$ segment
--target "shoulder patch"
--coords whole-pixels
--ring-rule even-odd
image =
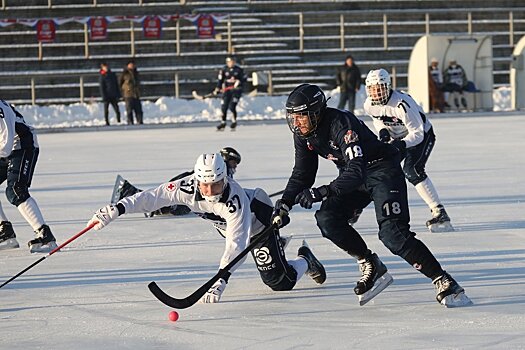
[[[165,190],[169,192],[175,191],[177,187],[175,183],[174,182],[170,182],[165,185]]]
[[[348,130],[344,137],[344,142],[347,144],[353,143],[358,141],[359,139],[357,133],[356,133],[352,130]]]

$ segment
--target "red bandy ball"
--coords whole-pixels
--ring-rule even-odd
[[[174,322],[178,320],[179,318],[179,314],[175,311],[171,311],[169,314],[169,319]]]

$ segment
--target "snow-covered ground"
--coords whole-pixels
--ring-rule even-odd
[[[223,248],[223,241],[209,223],[194,216],[145,218],[141,215],[123,216],[102,231],[90,231],[0,290],[0,349],[9,349],[429,349],[525,349],[525,203],[525,187],[523,183],[525,115],[495,115],[433,119],[438,141],[427,168],[458,230],[452,233],[430,234],[423,225],[430,212],[411,186],[409,190],[413,230],[432,250],[447,270],[461,283],[475,304],[469,308],[447,309],[436,303],[432,283],[398,257],[388,252],[378,239],[373,209],[366,210],[356,226],[372,249],[380,255],[395,279],[394,283],[369,304],[359,307],[352,289],[360,274],[356,262],[320,235],[313,216],[314,212],[295,208],[291,212],[292,223],[283,230],[285,234],[294,233],[294,238],[286,251],[293,258],[303,237],[327,268],[328,280],[318,287],[306,275],[291,292],[272,292],[260,280],[251,258],[233,275],[220,304],[197,305],[180,311],[180,320],[175,323],[168,321],[169,309],[155,299],[146,288],[149,281],[155,281],[169,293],[179,297],[188,295],[214,274]],[[217,132],[206,122],[193,127],[118,129],[77,133],[46,133],[40,135],[41,153],[31,189],[58,240],[62,242],[82,229],[95,210],[109,202],[115,176],[120,173],[141,188],[151,187],[191,167],[199,153],[214,151],[226,145],[235,147],[243,154],[236,178],[245,187],[262,187],[270,193],[284,188],[293,164],[291,134],[284,121],[241,124],[236,132]],[[5,280],[40,258],[23,247],[17,250],[0,252],[0,282]],[[3,209],[11,219],[21,244],[32,238],[32,231],[16,210],[2,197]],[[327,184],[337,173],[331,163],[322,160],[317,184]]]
[[[91,126],[103,126],[105,122],[103,116],[103,104],[94,102],[92,103],[65,105],[37,106],[26,105],[16,106],[24,116],[27,122],[37,128],[57,128]],[[181,123],[210,121],[218,121],[220,117],[220,99],[214,98],[203,100],[188,100],[169,97],[163,97],[154,102],[143,101],[144,117],[144,123],[149,124]],[[250,120],[284,119],[284,108],[285,96],[254,96],[244,95],[238,105],[239,120],[243,121]],[[511,107],[510,87],[502,87],[494,90],[493,97],[494,111],[509,111]],[[365,97],[365,92],[363,87],[356,97],[356,114],[361,116],[364,112],[362,108]],[[339,100],[339,94],[337,90],[327,91],[327,97],[331,97],[328,103],[331,107],[336,107]],[[126,124],[125,109],[124,103],[122,101],[119,106],[122,115],[121,124]],[[115,126],[116,120],[112,107],[110,107],[110,123]]]

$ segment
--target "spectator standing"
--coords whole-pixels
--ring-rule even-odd
[[[344,109],[345,104],[348,102],[348,110],[353,113],[355,108],[355,97],[360,88],[361,82],[361,72],[357,66],[354,62],[353,56],[349,55],[346,58],[346,59],[344,64],[338,68],[336,80],[337,84],[340,88],[340,98],[339,103],[337,109]]]
[[[134,112],[137,124],[143,124],[143,113],[140,98],[140,83],[139,74],[135,65],[134,61],[129,61],[127,65],[124,69],[120,77],[119,84],[121,89],[122,95],[124,98],[126,106],[127,121],[130,125],[134,124],[133,117]]]
[[[429,84],[430,110],[439,113],[443,112],[445,106],[445,102],[442,90],[443,86],[443,75],[441,70],[439,67],[439,62],[436,58],[432,58],[431,63],[429,67]]]
[[[121,117],[118,102],[121,97],[120,90],[116,74],[112,71],[107,63],[101,63],[100,68],[100,72],[99,83],[100,93],[102,100],[104,104],[104,117],[106,125],[110,125],[109,120],[109,105],[111,104],[116,114],[117,123],[120,123]]]
[[[454,58],[449,61],[449,65],[445,72],[444,77],[444,84],[443,91],[447,92],[445,95],[445,100],[448,100],[448,93],[451,92],[454,94],[454,103],[457,109],[460,107],[458,97],[459,94],[460,96],[462,106],[466,109],[467,107],[467,102],[464,96],[463,97],[463,92],[468,84],[468,80],[465,72],[462,66],[458,64]]]
[[[221,122],[217,127],[217,131],[222,131],[226,126],[226,119],[228,110],[232,111],[231,131],[235,130],[237,123],[237,114],[236,107],[242,94],[244,84],[247,79],[245,74],[242,68],[236,64],[235,58],[229,55],[226,59],[226,64],[219,72],[217,85],[214,91],[214,94],[222,93],[221,112],[222,110]]]

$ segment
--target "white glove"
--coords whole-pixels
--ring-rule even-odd
[[[240,80],[236,80],[234,84],[234,88],[238,88],[240,84]]]
[[[94,227],[95,230],[100,230],[118,217],[119,213],[117,207],[113,205],[108,205],[103,207],[96,211],[92,218],[88,223],[88,226],[95,222],[99,222]]]
[[[225,290],[227,282],[222,278],[221,278],[215,282],[206,293],[200,300],[200,303],[218,303],[224,290]]]

